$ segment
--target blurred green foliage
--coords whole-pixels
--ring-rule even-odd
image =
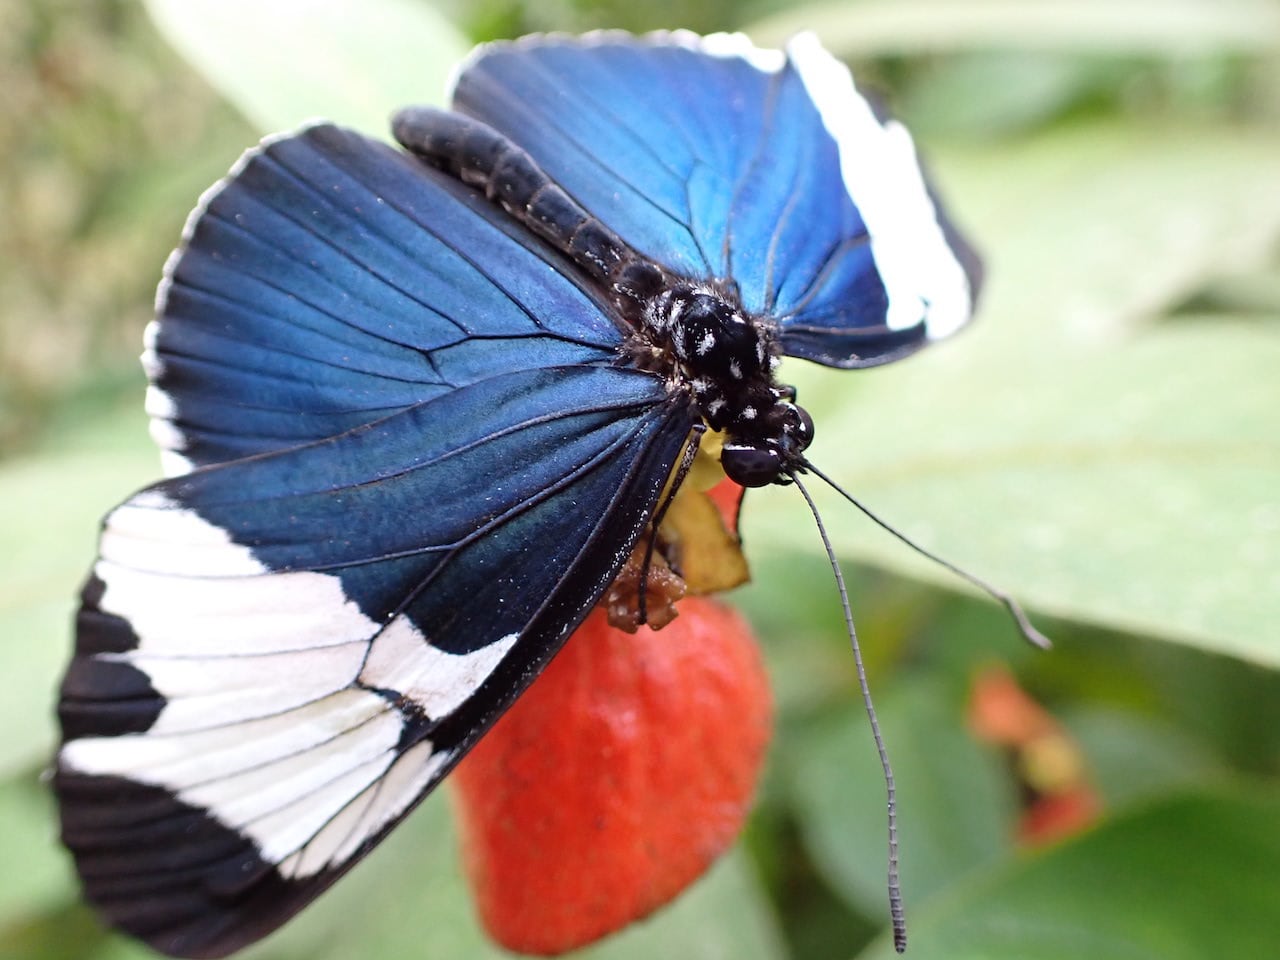
[[[156,34],[139,5],[128,0],[15,0],[0,7],[0,282],[0,456],[32,440],[58,399],[104,380],[117,383],[137,350],[138,329],[147,317],[156,277],[194,196],[223,171],[253,132],[201,79],[183,65]]]
[[[986,250],[991,279],[975,331],[910,363],[863,374],[790,369],[819,425],[814,457],[907,531],[1028,599],[1058,646],[1048,655],[1021,648],[1001,612],[963,593],[829,500],[822,502],[854,583],[855,608],[898,777],[913,958],[1264,957],[1280,942],[1280,217],[1280,3],[1275,0],[864,0],[808,5],[730,0],[326,1],[301,19],[285,0],[151,0],[147,8],[126,0],[12,0],[0,8],[0,550],[0,824],[0,958],[131,958],[146,952],[100,930],[78,901],[39,774],[53,746],[52,705],[75,588],[91,557],[97,516],[157,471],[146,436],[135,357],[160,267],[195,199],[265,127],[288,127],[317,112],[297,78],[308,56],[328,75],[324,111],[374,131],[417,83],[428,101],[464,42],[546,29],[742,28],[766,43],[811,26],[908,120],[955,208]],[[761,491],[744,522],[756,580],[736,596],[762,634],[779,698],[779,740],[745,846],[674,907],[584,955],[796,958],[885,956],[883,795],[829,578],[800,506],[783,491]],[[496,957],[472,922],[454,860],[446,807],[437,797],[315,908],[250,954],[260,958]],[[964,721],[974,671],[1002,661],[1075,737],[1105,807],[1098,827],[1043,851],[1013,842],[1020,787],[1004,757],[969,738]]]

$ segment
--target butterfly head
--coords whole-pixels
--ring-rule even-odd
[[[777,351],[771,330],[740,307],[735,292],[701,284],[676,283],[653,300],[651,325],[669,346],[679,370],[708,426],[727,434],[720,465],[734,482],[753,487],[788,482],[789,475],[802,462],[802,454],[813,438],[813,424],[808,414],[795,403],[794,389],[776,384]]]
[[[776,483],[788,483],[792,471],[803,463],[803,452],[813,439],[814,429],[812,420],[807,412],[787,397],[779,397],[750,430],[730,430],[728,439],[723,446],[720,459],[722,468],[730,479],[744,487],[758,487]]]

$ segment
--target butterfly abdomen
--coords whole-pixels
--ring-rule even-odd
[[[393,134],[400,143],[418,157],[478,189],[524,225],[583,267],[595,280],[606,281],[636,257],[618,237],[551,180],[527,153],[485,124],[462,115],[428,107],[414,107],[399,111],[393,119]]]

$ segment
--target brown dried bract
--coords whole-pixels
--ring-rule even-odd
[[[610,626],[635,634],[641,623],[639,604],[640,582],[645,559],[646,541],[640,541],[633,550],[631,555],[599,602],[605,609]],[[675,603],[686,595],[685,581],[672,570],[666,560],[655,550],[650,559],[645,590],[645,621],[652,629],[661,629],[677,616]]]

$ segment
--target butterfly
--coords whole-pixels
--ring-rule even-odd
[[[602,33],[580,38],[539,36],[481,46],[457,72],[449,111],[412,107],[394,118],[400,149],[325,123],[262,141],[201,199],[165,272],[146,339],[147,409],[168,477],[133,495],[104,518],[98,559],[82,591],[73,655],[60,691],[61,746],[54,773],[63,840],[73,854],[86,896],[108,922],[169,955],[223,956],[273,931],[357,862],[430,792],[547,663],[638,550],[649,564],[662,559],[661,514],[699,455],[746,488],[793,481],[804,469],[814,424],[776,374],[782,355],[850,369],[894,362],[968,323],[981,277],[977,259],[938,205],[906,130],[859,94],[846,68],[806,34],[781,51],[757,48],[740,35]]]

